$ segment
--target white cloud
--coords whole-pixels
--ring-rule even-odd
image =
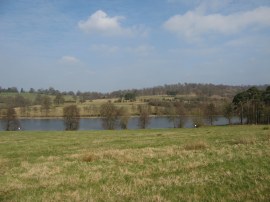
[[[121,26],[120,21],[124,19],[124,17],[123,16],[119,16],[111,17],[107,15],[108,14],[101,10],[98,10],[87,19],[88,20],[83,21],[79,21],[78,26],[81,30],[87,33],[97,33],[109,36],[129,35],[132,35],[132,29],[128,28],[125,28]]]
[[[223,34],[233,34],[238,33],[248,28],[255,28],[270,27],[270,7],[260,7],[251,11],[241,12],[228,15],[214,14],[204,15],[199,12],[194,11],[190,11],[182,15],[176,15],[172,17],[164,23],[164,27],[168,30],[181,36],[185,36],[186,38],[193,39],[199,37],[204,34],[212,33]]]
[[[94,13],[86,20],[79,21],[78,24],[79,29],[83,31],[84,32],[91,34],[92,33],[96,33],[101,34],[107,36],[139,36],[144,37],[148,36],[148,34],[149,30],[143,26],[141,25],[136,25],[129,27],[123,27],[120,22],[126,17],[122,16],[117,16],[111,17],[107,15],[107,13],[101,10],[99,10]]]
[[[69,64],[67,65],[79,64],[80,62],[80,60],[75,57],[71,56],[64,56],[58,61],[62,64]]]

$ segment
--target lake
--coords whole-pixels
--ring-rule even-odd
[[[39,131],[60,131],[64,130],[64,124],[63,119],[20,119],[20,123],[21,127],[22,130]],[[103,129],[102,125],[102,121],[101,118],[81,118],[80,121],[80,125],[79,130],[101,130]],[[150,123],[147,128],[151,128],[155,129],[160,128],[172,128],[174,127],[173,123],[169,121],[166,117],[162,116],[164,117],[151,117],[150,119]],[[138,117],[130,117],[128,125],[128,129],[138,129]],[[214,125],[227,125],[228,123],[227,119],[223,117],[217,117],[217,121],[214,122]],[[184,126],[186,128],[193,128],[194,126],[191,117],[188,117],[186,122]],[[231,120],[233,124],[237,124],[241,122],[240,121],[239,118],[235,117]],[[0,126],[1,124],[0,130],[3,130],[5,124],[3,120],[0,120]]]

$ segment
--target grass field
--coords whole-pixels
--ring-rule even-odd
[[[193,129],[136,130],[120,131],[87,131],[65,132],[0,132],[0,201],[270,201],[270,128],[266,126],[233,126],[229,127],[208,127]]]

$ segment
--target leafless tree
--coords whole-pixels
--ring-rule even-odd
[[[75,105],[71,105],[64,107],[63,111],[63,115],[65,127],[65,130],[78,130],[79,126],[80,119],[80,115],[79,108]]]
[[[11,108],[8,108],[4,117],[5,125],[5,130],[8,131],[13,131],[20,130],[20,123],[17,117],[17,115],[15,109],[10,107]]]
[[[213,125],[214,121],[218,120],[217,119],[216,116],[217,110],[214,104],[212,103],[206,105],[204,110],[204,114],[207,120],[210,124],[211,125]]]
[[[127,109],[123,107],[122,106],[119,110],[120,120],[120,125],[121,129],[127,129],[128,123],[130,116],[130,115]]]
[[[234,110],[233,105],[232,103],[225,103],[223,107],[223,113],[224,117],[228,120],[230,126],[232,118],[234,114]]]
[[[118,119],[119,117],[119,112],[114,104],[110,102],[109,102],[102,104],[100,108],[100,114],[102,118],[102,125],[104,129],[112,130],[116,128]]]
[[[145,129],[150,123],[150,109],[148,105],[140,105],[138,106],[139,118],[139,122],[138,124],[141,129]]]
[[[170,104],[166,109],[166,113],[169,121],[173,122],[174,126],[174,128],[182,128],[186,122],[187,118],[186,117],[186,111],[183,104],[180,102],[176,102],[178,103],[170,103]]]

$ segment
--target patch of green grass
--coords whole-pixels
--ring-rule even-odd
[[[137,130],[114,131],[34,132],[19,131],[15,132],[0,132],[0,201],[270,201],[270,135],[269,130],[262,130],[262,126],[229,126],[227,127],[208,127],[192,129],[171,129]]]

